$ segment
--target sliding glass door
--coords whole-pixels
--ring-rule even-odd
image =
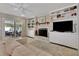
[[[15,19],[11,18],[13,19],[8,18],[8,20],[6,17],[5,22],[5,37],[12,37],[13,38],[17,37],[21,37],[22,29],[22,23],[23,25],[22,19],[14,18]]]
[[[14,29],[14,20],[8,19],[6,19],[5,22],[5,36],[10,37],[14,37],[15,36]]]
[[[22,21],[17,19],[16,18],[15,27],[15,36],[17,37],[21,37],[22,29]]]

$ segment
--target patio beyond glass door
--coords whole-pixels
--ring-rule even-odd
[[[14,37],[15,36],[14,29],[14,20],[8,20],[10,19],[6,20],[5,21],[5,36],[10,37]]]
[[[8,19],[6,20],[5,21],[5,37],[13,37],[11,38],[17,37],[21,37],[22,29],[22,21],[16,19],[14,20],[9,19],[11,20]]]

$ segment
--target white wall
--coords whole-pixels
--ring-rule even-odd
[[[5,18],[1,15],[0,16],[0,40],[3,40],[4,34],[5,36],[4,27],[4,22]]]
[[[77,18],[78,22],[78,56],[79,54],[79,2],[78,5],[78,14]]]
[[[27,29],[27,36],[31,37],[35,37],[35,28],[30,28],[32,29]]]
[[[0,41],[2,38],[1,32],[2,33],[1,31],[3,30],[1,30],[2,26],[1,22],[2,24],[1,17],[0,19]]]

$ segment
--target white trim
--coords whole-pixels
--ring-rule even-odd
[[[51,11],[48,13],[50,14],[54,12],[60,11],[64,9],[68,8],[72,6],[78,5],[78,3],[71,5],[58,9]]]
[[[53,22],[65,21],[70,21],[70,20],[74,21],[77,20],[77,18],[69,18],[67,19],[62,19],[64,20],[59,19],[57,20],[53,20]],[[76,20],[74,20],[74,19],[75,19]]]

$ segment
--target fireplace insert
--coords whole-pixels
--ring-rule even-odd
[[[48,32],[47,28],[42,28],[38,30],[38,35],[41,36],[48,37]]]

